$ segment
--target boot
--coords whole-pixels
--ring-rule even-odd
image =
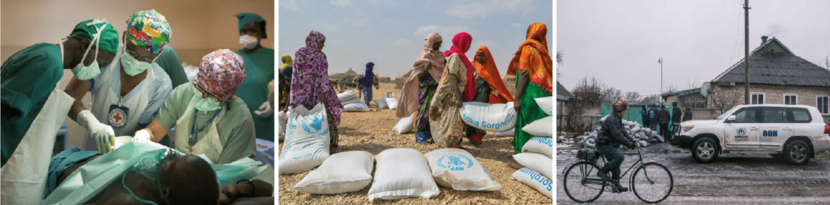
[[[610,170],[609,171],[608,166],[606,165],[598,170],[597,176],[601,178],[603,181],[608,182],[613,180],[607,174]]]
[[[612,186],[612,193],[616,193],[627,192],[628,190],[628,188],[624,187],[623,186],[619,184],[619,182],[615,180],[614,182],[614,186]]]

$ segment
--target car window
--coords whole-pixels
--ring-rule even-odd
[[[732,114],[732,110],[733,111],[736,109],[738,109],[738,107],[734,107],[730,109],[717,117],[716,118],[717,120],[721,120],[727,117],[728,115]]]
[[[788,110],[790,110],[793,119],[791,120],[795,123],[808,123],[812,121],[810,114],[808,110],[803,108],[792,108]]]
[[[766,123],[787,123],[787,119],[786,112],[783,108],[763,108],[763,114],[764,112],[763,118],[763,122]]]
[[[736,112],[736,118],[735,123],[752,123],[757,122],[756,118],[756,114],[757,114],[755,109],[743,109]]]

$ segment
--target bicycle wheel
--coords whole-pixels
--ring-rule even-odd
[[[577,202],[590,202],[596,200],[601,195],[604,190],[605,183],[596,175],[599,171],[599,169],[595,164],[583,161],[569,167],[564,176],[563,186],[567,195],[573,200]]]
[[[632,177],[632,189],[636,196],[641,200],[648,203],[657,203],[662,201],[669,196],[673,188],[673,178],[669,170],[664,166],[657,163],[651,162],[645,164],[637,169]]]

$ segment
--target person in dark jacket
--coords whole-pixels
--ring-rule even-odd
[[[683,122],[687,121],[691,121],[693,116],[693,112],[692,114],[691,109],[692,108],[686,107],[683,116],[682,120]]]
[[[679,127],[679,123],[681,123],[682,111],[677,105],[678,104],[677,102],[673,102],[672,105],[672,112],[671,116],[672,120],[671,125],[672,123],[671,132],[676,132],[676,131]]]
[[[642,105],[642,108],[640,112],[641,116],[642,124],[644,127],[648,127],[649,125],[649,118],[648,111],[646,105]]]
[[[657,105],[658,104],[654,103],[648,112],[649,114],[649,128],[654,131],[656,131],[657,127],[657,116],[658,112]]]
[[[661,109],[659,110],[657,118],[657,122],[659,125],[659,131],[660,135],[664,137],[664,138],[668,136],[668,124],[671,118],[669,111],[665,109],[665,105],[661,105]]]
[[[639,144],[630,137],[624,129],[622,122],[622,118],[626,113],[628,109],[628,101],[619,100],[612,103],[612,106],[614,113],[610,114],[601,124],[600,130],[596,140],[596,149],[604,155],[609,162],[596,174],[605,181],[611,182],[614,184],[612,192],[624,192],[628,190],[626,187],[621,186],[619,182],[620,174],[620,164],[624,161],[624,157],[618,150],[619,145],[623,145],[630,148],[638,148]],[[608,172],[612,173],[611,179],[607,176]]]

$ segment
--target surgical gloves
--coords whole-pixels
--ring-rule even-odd
[[[266,118],[272,115],[273,114],[273,110],[270,103],[267,101],[265,101],[259,108],[259,110],[254,111],[255,113],[256,114],[263,118]]]
[[[111,126],[100,123],[98,119],[88,110],[83,110],[78,114],[77,119],[78,124],[87,129],[91,138],[96,142],[98,151],[103,154],[107,153],[112,150],[113,145],[115,136],[114,131]]]

